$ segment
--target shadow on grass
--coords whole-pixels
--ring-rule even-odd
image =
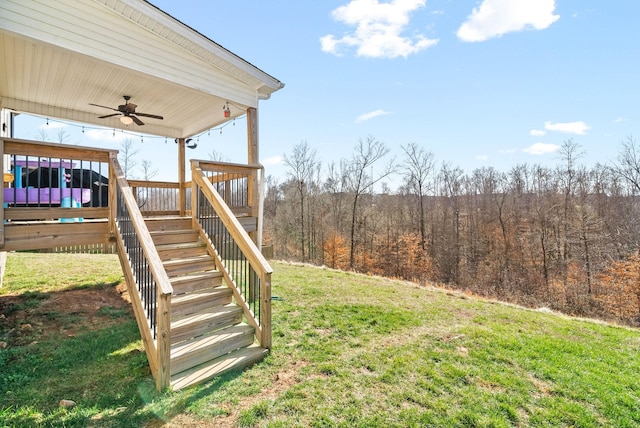
[[[20,296],[13,296],[12,305],[0,305],[0,313],[6,316],[0,321],[0,340],[8,346],[0,351],[0,426],[32,427],[49,426],[81,427],[88,426],[160,426],[185,410],[191,403],[208,395],[239,374],[232,372],[205,385],[187,391],[157,393],[153,379],[150,375],[148,363],[135,321],[129,307],[93,306],[95,310],[89,318],[85,313],[65,312],[60,305],[65,305],[65,290],[51,293],[26,293]],[[60,400],[73,400],[77,406],[67,409],[60,405]],[[43,304],[57,299],[58,303],[54,307]],[[70,322],[75,324],[71,330],[66,330]],[[29,329],[21,329],[29,321]]]

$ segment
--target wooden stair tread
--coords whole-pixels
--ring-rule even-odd
[[[163,265],[167,273],[170,277],[204,271],[216,270],[215,260],[209,254],[195,256],[172,259],[163,261]]]
[[[211,289],[182,294],[174,295],[172,297],[172,305],[178,305],[189,304],[193,302],[201,299],[205,299],[209,297],[216,297],[226,295],[232,295],[233,293],[231,289],[227,287],[217,287]]]
[[[174,291],[174,296],[183,293],[196,291],[196,290],[217,288],[223,284],[223,276],[221,272],[217,270],[209,270],[170,277],[170,281]]]
[[[223,274],[217,270],[208,271],[198,272],[191,274],[183,275],[171,278],[169,279],[173,287],[179,286],[183,283],[199,280],[221,278]]]
[[[156,245],[156,249],[160,252],[161,251],[175,250],[186,249],[206,247],[204,243],[200,241],[187,241],[185,242],[173,243]]]
[[[210,255],[206,254],[205,255],[193,256],[186,257],[175,259],[163,261],[163,265],[165,266],[169,266],[186,263],[191,262],[195,262],[205,260],[209,260],[213,261],[213,259]]]
[[[261,360],[268,354],[268,350],[255,345],[253,345],[233,352],[179,373],[172,376],[170,384],[173,390],[179,390],[189,386],[204,382],[220,374],[231,370],[244,368]]]
[[[150,232],[159,231],[188,230],[192,230],[192,221],[190,217],[171,216],[161,217],[149,217],[145,218],[145,223]]]
[[[171,312],[171,316],[176,319],[183,316],[186,316],[200,312],[208,312],[217,307],[225,306],[231,303],[233,291],[227,287],[216,287],[218,288],[203,289],[188,293],[176,295],[172,296]]]
[[[162,261],[187,257],[194,257],[208,254],[207,247],[202,241],[194,240],[184,242],[172,243],[157,245],[155,246]]]
[[[184,229],[180,230],[151,231],[150,230],[150,234],[155,245],[160,245],[176,243],[187,242],[193,242],[199,238],[199,234],[196,230],[190,229]]]
[[[176,319],[171,321],[171,342],[174,344],[233,325],[241,322],[243,313],[241,308],[234,304],[225,305],[213,308],[207,311],[188,315],[182,318]]]
[[[171,347],[171,369],[172,373],[178,373],[239,349],[253,344],[255,331],[253,327],[246,324],[240,324],[220,330],[208,335],[205,335],[182,342]]]

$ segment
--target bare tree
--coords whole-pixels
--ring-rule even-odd
[[[428,151],[414,143],[410,143],[406,147],[402,146],[406,156],[406,158],[403,164],[404,176],[409,187],[417,199],[419,211],[419,224],[422,249],[425,249],[426,238],[425,225],[425,198],[432,185],[429,180],[433,174],[434,164],[434,157],[433,153]]]
[[[70,137],[68,133],[66,131],[64,127],[59,127],[57,133],[56,132],[57,139],[59,144],[65,144]]]
[[[121,145],[121,149],[118,156],[118,159],[121,165],[125,178],[129,178],[129,175],[133,170],[137,164],[135,157],[140,150],[134,148],[132,139],[127,138],[123,141]]]
[[[618,154],[617,161],[612,167],[613,172],[628,182],[633,188],[635,192],[640,191],[640,148],[631,136],[626,139],[628,140],[622,142],[622,148]]]
[[[149,181],[153,179],[158,173],[158,170],[154,168],[151,161],[145,159],[145,160],[142,161],[141,167],[143,174],[143,178],[145,181]]]
[[[318,184],[313,182],[320,167],[320,163],[317,159],[315,150],[311,149],[306,141],[303,141],[294,147],[292,153],[292,157],[284,156],[284,162],[289,168],[287,173],[296,188],[299,200],[300,242],[302,261],[306,260],[305,249],[306,242],[305,233],[305,204],[307,195],[310,187]]]
[[[389,150],[384,143],[377,140],[374,137],[370,136],[365,140],[360,139],[354,150],[355,151],[352,157],[349,161],[341,160],[341,169],[347,173],[342,174],[345,179],[346,188],[353,198],[352,203],[350,234],[350,253],[349,264],[350,268],[354,268],[355,254],[355,235],[358,204],[360,197],[367,192],[371,191],[376,184],[394,172],[394,167],[393,160],[379,173],[368,172],[376,162],[380,160],[387,154]]]
[[[49,136],[46,130],[39,128],[38,131],[38,133],[36,137],[37,140],[43,142],[49,142],[50,140]]]
[[[224,158],[226,157],[220,152],[214,149],[212,149],[208,154],[210,160],[217,162],[229,162],[228,158]]]

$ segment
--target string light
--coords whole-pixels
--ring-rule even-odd
[[[68,122],[60,120],[51,120],[46,117],[46,125],[49,126],[51,121],[52,124],[60,124],[71,127],[80,128],[82,133],[85,134],[85,130],[100,130],[105,129],[104,127],[83,125],[72,122]],[[192,136],[192,138],[196,138],[198,142],[201,135],[203,137],[206,131],[207,136],[211,136],[211,131],[219,130],[220,135],[222,135],[222,130],[230,124],[235,127],[236,119],[240,119],[246,117],[246,115],[244,115],[224,123],[218,127],[210,128],[196,135]],[[166,136],[157,136],[146,134],[140,134],[124,129],[118,129],[123,134],[133,136],[140,136],[142,143],[143,141],[143,135],[146,135],[148,139],[159,139],[164,138],[166,144],[167,138]],[[112,128],[112,135],[115,139],[116,128]]]

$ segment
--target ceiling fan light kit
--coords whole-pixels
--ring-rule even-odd
[[[163,116],[151,114],[136,112],[137,105],[128,102],[131,97],[127,95],[123,96],[126,104],[120,105],[116,108],[90,103],[90,105],[109,109],[118,112],[117,113],[101,116],[98,118],[107,118],[120,115],[120,121],[127,126],[134,122],[139,126],[145,125],[138,117],[139,116],[163,120]]]

